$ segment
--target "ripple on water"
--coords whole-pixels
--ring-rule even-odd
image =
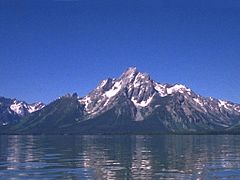
[[[69,179],[167,179],[240,179],[240,136],[0,136],[0,178],[4,179]]]

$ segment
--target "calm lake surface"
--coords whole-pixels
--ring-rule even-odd
[[[84,179],[166,179],[240,179],[240,136],[222,135],[208,135],[204,136],[190,135],[181,136],[171,135],[167,136],[159,135],[154,136],[0,136],[0,179]]]

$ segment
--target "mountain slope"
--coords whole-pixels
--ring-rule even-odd
[[[53,133],[61,134],[63,133],[65,128],[72,125],[77,122],[82,115],[82,111],[83,107],[78,103],[78,99],[76,95],[67,95],[58,99],[51,103],[41,110],[27,116],[21,120],[18,124],[11,127],[11,131],[15,133],[20,133],[25,132],[28,134],[32,134]]]
[[[240,123],[240,105],[231,102],[210,98],[202,97],[187,87],[181,84],[174,84],[158,83],[152,80],[148,74],[139,72],[136,68],[128,68],[119,78],[113,79],[109,78],[103,81],[91,92],[86,96],[80,99],[76,94],[65,96],[51,103],[41,110],[26,117],[17,126],[11,127],[10,133],[21,133],[70,134],[127,133],[201,133],[228,132],[233,127],[237,127]]]

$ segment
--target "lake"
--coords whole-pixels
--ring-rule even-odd
[[[121,136],[30,136],[0,136],[0,179],[74,179],[147,179],[228,179],[240,179],[240,136],[228,135],[161,135],[147,136],[143,135]]]

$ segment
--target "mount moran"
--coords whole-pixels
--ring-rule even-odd
[[[213,98],[208,98],[197,94],[187,87],[181,84],[163,84],[153,81],[148,74],[139,72],[135,67],[127,69],[119,78],[113,79],[109,78],[101,82],[96,88],[85,97],[79,97],[76,93],[63,96],[47,105],[40,103],[29,104],[14,99],[0,98],[0,133],[3,134],[126,134],[156,134],[175,133],[179,134],[206,133],[240,133],[240,105],[234,103]]]

